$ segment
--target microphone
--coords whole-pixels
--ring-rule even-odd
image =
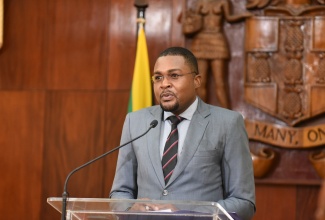
[[[158,121],[157,120],[153,120],[150,124],[149,128],[144,133],[137,137],[124,144],[117,147],[99,156],[80,166],[71,171],[66,178],[64,186],[64,191],[62,195],[62,211],[61,220],[66,220],[66,212],[67,198],[69,195],[67,191],[67,186],[69,179],[72,175],[73,174],[83,168],[100,159],[128,144],[140,138],[149,132],[151,129],[156,127],[158,123]]]

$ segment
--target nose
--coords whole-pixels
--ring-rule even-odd
[[[163,79],[160,85],[162,89],[163,88],[169,88],[171,85],[169,79],[168,81],[168,77],[164,76],[166,77],[163,77]]]

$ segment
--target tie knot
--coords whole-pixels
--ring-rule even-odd
[[[173,126],[177,126],[184,118],[181,118],[183,117],[173,115],[173,116],[168,117],[168,118],[171,122]]]

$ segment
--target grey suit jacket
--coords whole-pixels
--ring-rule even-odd
[[[121,143],[125,143],[145,132],[152,120],[158,120],[158,125],[145,136],[120,149],[118,159],[115,177],[110,195],[111,198],[123,198],[127,199],[146,198],[158,200],[183,200],[214,201],[219,203],[229,212],[235,212],[243,219],[251,219],[255,212],[255,190],[252,161],[248,145],[248,140],[243,119],[239,113],[225,109],[209,105],[199,99],[198,106],[193,116],[184,142],[183,149],[173,173],[167,185],[165,185],[162,169],[160,154],[160,139],[162,120],[162,110],[160,106],[153,106],[127,115],[123,129]]]

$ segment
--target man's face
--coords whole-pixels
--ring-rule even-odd
[[[201,80],[200,76],[195,74],[191,69],[189,65],[185,63],[185,59],[181,56],[164,56],[158,58],[154,67],[154,77],[162,80],[161,81],[153,83],[154,87],[154,92],[156,99],[164,111],[169,111],[177,115],[178,115],[185,111],[194,101],[196,97],[196,88],[200,87]]]

